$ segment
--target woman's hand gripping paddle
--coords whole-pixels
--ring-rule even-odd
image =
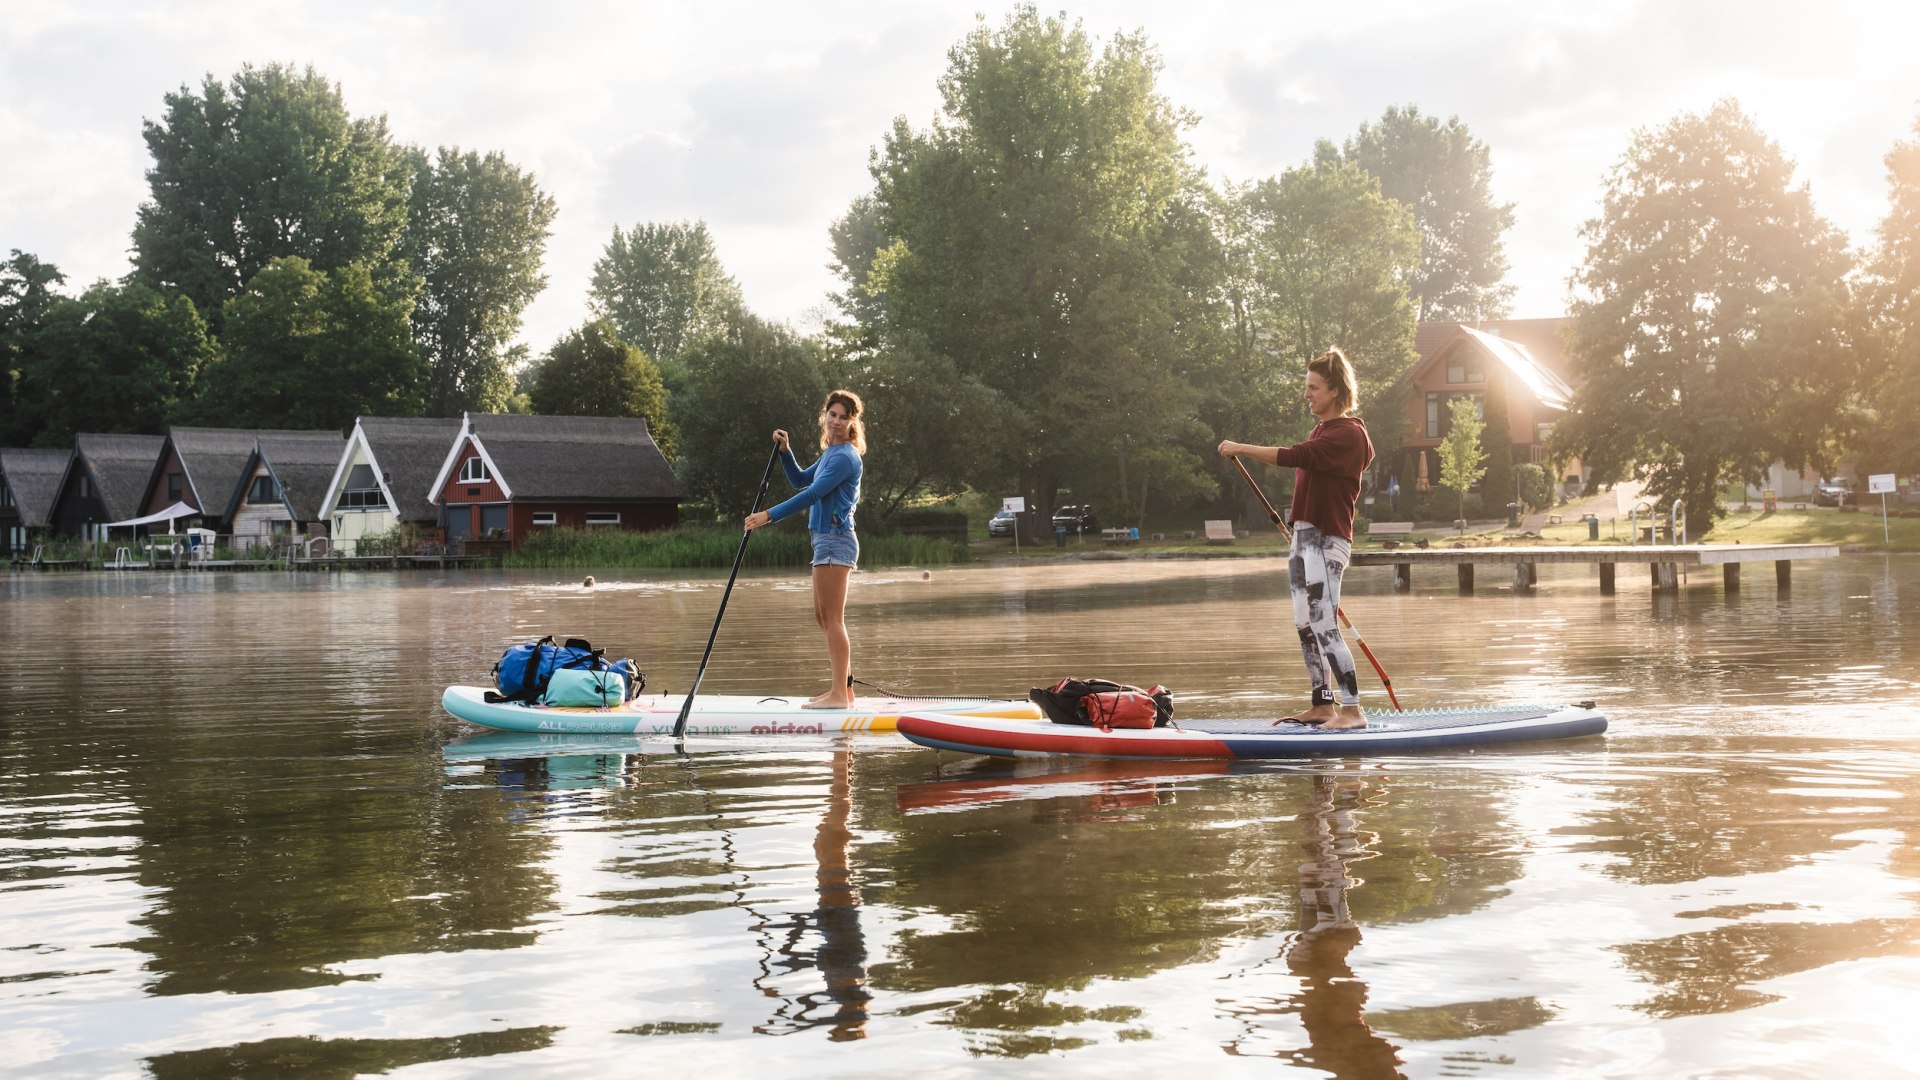
[[[1396,711],[1404,711],[1395,694],[1389,676],[1344,611],[1336,605],[1336,614],[1342,624],[1353,635],[1355,642],[1376,671]],[[1292,535],[1281,515],[1261,490],[1239,457],[1235,454],[1231,459],[1243,478],[1256,495],[1269,514],[1271,520],[1291,545]]]
[[[695,678],[686,695],[673,729],[673,739],[678,740],[683,738],[694,700],[715,644],[718,631],[752,531],[743,529],[743,533],[712,629]],[[748,514],[757,513],[768,486],[772,469],[782,450],[777,441],[767,463]]]

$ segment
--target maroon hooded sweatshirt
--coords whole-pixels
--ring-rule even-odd
[[[1361,476],[1375,456],[1365,425],[1358,417],[1341,416],[1319,422],[1307,440],[1292,446],[1277,448],[1277,465],[1297,467],[1290,516],[1294,523],[1310,523],[1326,535],[1352,541],[1354,511],[1359,496]]]

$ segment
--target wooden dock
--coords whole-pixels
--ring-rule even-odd
[[[1454,565],[1461,593],[1473,592],[1474,568],[1477,564],[1512,565],[1514,591],[1529,592],[1537,581],[1537,566],[1543,563],[1578,563],[1599,565],[1601,594],[1616,592],[1616,567],[1622,564],[1648,565],[1653,590],[1677,592],[1680,567],[1721,566],[1726,591],[1739,591],[1741,564],[1773,561],[1778,586],[1790,588],[1792,561],[1800,559],[1836,558],[1840,551],[1836,544],[1774,544],[1762,545],[1521,546],[1444,548],[1438,547],[1354,551],[1350,566],[1393,565],[1396,591],[1409,591],[1414,565]]]

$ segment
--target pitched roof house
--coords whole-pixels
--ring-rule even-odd
[[[218,532],[231,532],[226,513],[243,475],[249,468],[261,436],[310,433],[247,429],[204,428],[173,426],[142,496],[141,514],[157,513],[181,501],[202,510],[202,525]],[[325,432],[338,441],[337,433]]]
[[[430,488],[430,496],[441,508],[447,543],[495,536],[517,544],[535,529],[605,527],[639,532],[676,525],[681,493],[677,478],[652,438],[645,419],[491,414],[467,415]]]
[[[403,523],[416,533],[439,534],[439,508],[429,497],[435,476],[464,426],[460,418],[405,418],[359,417],[339,459],[318,513],[331,522],[331,535],[338,550],[350,553],[360,538],[383,535]]]
[[[223,510],[235,548],[269,545],[275,539],[291,535],[326,536],[328,522],[321,510],[322,501],[347,441],[334,431],[263,431],[258,434],[256,448],[249,456]]]
[[[94,540],[106,539],[105,524],[136,516],[141,493],[165,442],[162,436],[126,434],[80,433],[49,514],[53,531],[59,535]]]
[[[1474,401],[1483,414],[1487,395],[1501,395],[1508,413],[1507,441],[1515,462],[1544,462],[1548,459],[1547,441],[1554,423],[1565,414],[1573,397],[1564,345],[1570,319],[1489,320],[1476,323],[1423,323],[1417,328],[1415,346],[1420,358],[1407,376],[1414,389],[1409,404],[1401,459],[1386,469],[1400,478],[1405,491],[1418,490],[1421,479],[1437,484],[1440,473],[1437,449],[1450,427],[1450,399],[1464,397]]]
[[[32,535],[48,530],[53,505],[73,454],[71,449],[28,449],[0,448],[0,554],[11,556],[28,551]]]

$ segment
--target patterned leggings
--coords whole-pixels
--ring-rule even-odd
[[[1313,700],[1316,705],[1334,703],[1333,683],[1337,683],[1339,705],[1358,705],[1357,675],[1353,658],[1341,634],[1337,619],[1341,581],[1352,551],[1348,540],[1328,536],[1309,523],[1296,523],[1289,558],[1289,572],[1294,618],[1306,667],[1313,685]]]

